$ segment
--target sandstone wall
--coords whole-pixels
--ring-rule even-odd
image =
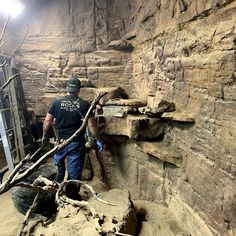
[[[123,146],[116,153],[115,163],[119,174],[112,177],[115,172],[110,171],[111,186],[138,186],[139,190],[133,188],[133,192],[144,198],[160,200],[171,206],[173,201],[179,197],[196,211],[210,226],[214,234],[221,235],[234,231],[236,226],[235,218],[236,196],[235,180],[236,170],[236,152],[235,145],[236,131],[235,127],[236,121],[236,115],[235,110],[236,106],[235,45],[236,1],[137,1],[129,1],[130,7],[130,18],[126,24],[126,31],[123,37],[133,44],[135,49],[132,56],[133,62],[133,77],[132,82],[135,95],[140,98],[147,98],[147,104],[151,107],[157,106],[160,96],[176,103],[176,109],[180,114],[194,118],[194,126],[178,121],[168,122],[163,143],[168,144],[170,151],[177,147],[180,151],[183,159],[182,165],[179,169],[159,161],[150,155],[144,156],[134,151],[130,152]],[[127,2],[114,1],[113,6],[117,6],[119,10]],[[120,181],[121,176],[129,181]],[[128,160],[119,158],[124,155]],[[138,143],[132,147],[133,151]]]
[[[21,72],[24,85],[27,102],[29,107],[34,107],[37,99],[45,93],[45,89],[56,92],[64,86],[64,82],[73,74],[91,80],[93,87],[117,86],[128,87],[129,81],[132,76],[132,65],[129,52],[108,50],[108,42],[109,38],[115,39],[116,37],[108,33],[107,14],[107,5],[106,1],[102,1],[87,0],[89,1],[78,0],[58,1],[35,1],[31,4],[26,2],[26,10],[16,19],[12,20],[10,26],[15,35],[13,44],[18,45],[24,37],[27,27],[30,26],[27,36],[14,59],[15,65],[21,68]]]
[[[193,118],[195,122],[191,124],[180,121],[164,121],[165,135],[163,141],[152,141],[165,146],[171,152],[178,150],[182,157],[182,163],[179,167],[160,160],[154,156],[140,150],[140,142],[133,139],[112,149],[112,159],[104,157],[104,166],[107,184],[111,187],[128,188],[135,197],[156,201],[161,201],[175,210],[178,204],[178,211],[175,211],[178,216],[187,219],[189,225],[193,224],[195,217],[188,208],[192,209],[208,224],[215,235],[224,235],[236,229],[236,190],[235,186],[236,166],[236,151],[235,147],[236,129],[236,102],[235,45],[236,1],[230,0],[169,0],[132,1],[120,0],[95,1],[72,0],[68,1],[35,1],[34,5],[30,6],[18,22],[12,23],[12,30],[15,35],[15,44],[21,40],[29,22],[31,26],[28,36],[15,58],[15,62],[21,69],[27,99],[29,107],[34,107],[37,97],[43,94],[46,88],[51,90],[73,73],[90,79],[95,87],[110,86],[122,86],[133,96],[147,101],[147,106],[156,107],[161,97],[174,102],[178,113]],[[122,39],[133,46],[135,50],[109,50],[109,43]],[[196,223],[194,235],[205,235],[196,229],[201,227]]]

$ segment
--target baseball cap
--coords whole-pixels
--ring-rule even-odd
[[[66,91],[69,92],[74,93],[79,91],[81,86],[81,83],[79,79],[74,77],[73,77],[69,79],[67,83]]]

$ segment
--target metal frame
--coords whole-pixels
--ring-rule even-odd
[[[5,154],[8,167],[8,168],[11,173],[14,169],[14,165],[13,163],[11,151],[9,146],[8,139],[4,124],[4,121],[3,116],[1,111],[0,114],[0,130],[1,138]]]
[[[29,122],[22,85],[20,80],[20,76],[17,76],[4,90],[8,97],[8,100],[4,100],[3,96],[0,96],[0,100],[1,104],[0,109],[0,134],[4,150],[6,160],[8,168],[10,172],[14,169],[14,165],[18,162],[25,157],[25,152],[26,146],[31,146],[32,142],[32,137]],[[5,66],[4,68],[0,68],[1,75],[0,80],[1,84],[5,83],[7,79],[5,78],[9,78],[18,72],[18,70],[9,66]],[[7,114],[4,114],[7,110],[11,111]],[[23,137],[23,131],[27,135]],[[10,122],[10,128],[8,126]]]

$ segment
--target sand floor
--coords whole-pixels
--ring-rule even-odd
[[[20,224],[23,220],[24,219],[24,215],[18,212],[16,208],[14,206],[13,202],[11,198],[11,191],[8,191],[0,196],[0,236],[14,236],[16,235]]]

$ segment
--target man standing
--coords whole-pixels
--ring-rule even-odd
[[[58,136],[59,140],[66,140],[80,128],[82,124],[82,118],[84,118],[90,106],[89,103],[78,96],[79,94],[81,84],[79,78],[70,78],[67,84],[66,90],[68,95],[60,97],[54,101],[49,109],[43,124],[43,132],[42,143],[45,144],[48,140],[47,131],[48,133],[49,128],[54,120],[55,118],[55,125],[58,132]],[[55,181],[60,183],[64,180],[65,174],[65,158],[67,158],[67,162],[68,180],[81,180],[82,173],[85,156],[85,143],[84,132],[83,132],[73,139],[71,143],[66,146],[54,155],[54,160],[58,167],[58,172]],[[98,138],[98,132],[95,119],[91,116],[88,120],[88,126],[91,132],[95,138]],[[69,198],[77,199],[78,195],[78,188],[74,186],[67,185],[66,193]]]

